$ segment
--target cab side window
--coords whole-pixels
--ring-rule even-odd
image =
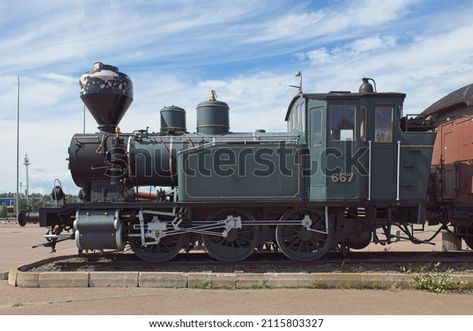
[[[393,107],[379,106],[375,108],[375,142],[384,143],[391,143],[393,138]]]
[[[305,132],[305,104],[304,102],[300,102],[292,108],[291,115],[290,113],[288,124],[288,132],[297,132],[301,133]]]
[[[367,142],[367,107],[365,106],[361,106],[360,109],[360,140],[365,142],[366,140]]]
[[[355,131],[354,127],[355,119],[355,106],[331,106],[330,111],[330,136],[332,141],[342,141],[355,140]]]
[[[321,108],[313,108],[311,109],[312,117],[312,145],[318,145],[322,144],[322,123]]]

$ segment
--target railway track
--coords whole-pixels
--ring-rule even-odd
[[[118,271],[197,272],[293,272],[376,272],[383,271],[414,272],[434,270],[438,271],[453,270],[457,272],[473,270],[473,252],[468,251],[460,252],[353,252],[344,257],[337,253],[329,253],[321,259],[316,261],[303,263],[289,260],[281,253],[272,253],[256,254],[244,261],[232,263],[224,263],[213,260],[204,253],[198,253],[180,254],[171,261],[167,262],[155,263],[144,262],[131,254],[122,253],[118,254],[110,253],[99,254],[95,253],[80,257],[76,256],[62,257],[44,264],[37,264],[31,271]]]

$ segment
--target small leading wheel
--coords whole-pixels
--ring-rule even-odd
[[[260,238],[259,227],[254,225],[243,225],[241,229],[234,228],[229,231],[227,237],[223,237],[218,235],[202,235],[203,245],[209,256],[217,260],[225,262],[235,262],[244,260],[254,253],[255,250],[259,243]],[[219,211],[207,217],[206,221],[211,222],[225,219],[229,216],[237,217],[241,217],[241,220],[253,220],[253,217],[243,211],[234,209],[228,209]]]
[[[281,217],[280,221],[291,220],[296,220],[301,221],[301,225],[297,224],[286,225],[282,224],[277,226],[275,231],[276,241],[282,252],[290,259],[298,261],[313,261],[318,259],[324,255],[329,249],[331,244],[331,226],[326,227],[325,218],[322,211],[303,209],[289,210]],[[302,225],[302,220],[308,216],[312,223],[308,229]]]
[[[158,244],[152,245],[142,246],[140,237],[129,237],[129,243],[132,250],[139,258],[145,261],[152,262],[163,262],[168,261],[175,257],[184,246],[184,235],[172,235],[161,238]]]

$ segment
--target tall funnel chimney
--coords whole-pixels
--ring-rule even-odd
[[[110,65],[106,65],[100,62],[96,62],[92,71],[83,74],[80,79],[80,95],[82,100],[98,124],[99,131],[114,132],[117,126],[133,100],[133,85],[131,80],[126,74],[119,72],[117,67]]]

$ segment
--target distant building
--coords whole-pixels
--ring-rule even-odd
[[[15,204],[15,198],[9,198],[1,197],[0,200],[0,206],[14,206]]]
[[[4,197],[0,198],[0,206],[6,206],[7,208],[6,218],[12,218],[16,216],[15,205],[15,199],[13,198],[7,198]]]

